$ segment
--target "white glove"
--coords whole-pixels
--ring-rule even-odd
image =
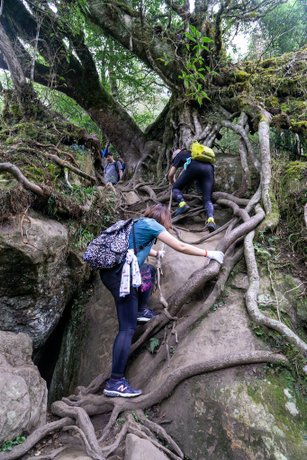
[[[156,257],[159,258],[159,257],[162,258],[165,256],[165,250],[161,249],[157,251],[157,253]]]
[[[223,263],[224,259],[224,253],[220,251],[207,251],[207,257],[216,261],[221,264]]]

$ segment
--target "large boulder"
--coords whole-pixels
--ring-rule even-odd
[[[23,333],[16,334],[11,332],[0,331],[0,446],[5,440],[10,440],[24,433],[31,433],[33,430],[46,423],[47,397],[47,392],[46,383],[41,377],[36,367],[31,361],[32,349],[32,342],[29,336]]]
[[[75,276],[69,266],[68,249],[68,233],[66,227],[54,220],[28,216],[24,218],[16,218],[1,224],[0,233],[0,329],[27,333],[32,337],[35,348],[42,345],[46,340],[56,325],[74,289]]]
[[[215,191],[221,191],[229,193],[233,193],[239,189],[241,185],[242,177],[242,169],[240,159],[238,156],[229,155],[225,155],[221,156],[217,155],[217,160],[215,168]]]

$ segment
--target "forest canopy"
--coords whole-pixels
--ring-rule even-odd
[[[2,47],[0,66],[4,69],[12,68],[17,61],[24,78],[47,87],[49,104],[73,118],[72,105],[58,94],[63,94],[73,99],[92,119],[103,136],[111,140],[118,152],[127,156],[132,167],[142,157],[153,152],[167,152],[169,148],[188,144],[193,136],[190,131],[179,126],[186,122],[199,137],[195,123],[204,130],[204,114],[224,109],[232,113],[244,110],[254,114],[254,107],[260,104],[276,115],[276,125],[300,132],[304,128],[303,115],[305,108],[303,101],[304,91],[302,77],[304,53],[292,57],[267,59],[288,52],[296,51],[305,44],[304,15],[306,7],[303,1],[252,0],[232,1],[195,1],[194,7],[190,1],[124,1],[71,0],[67,1],[4,0],[2,4],[1,35],[11,41],[12,53]],[[249,41],[248,57],[255,61],[242,61],[234,67],[229,54],[238,34],[241,40]],[[42,89],[37,89],[41,95],[46,94]],[[125,139],[119,134],[124,130]],[[19,86],[23,80],[19,75]]]

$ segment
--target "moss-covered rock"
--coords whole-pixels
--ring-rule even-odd
[[[289,240],[293,246],[293,249],[298,251],[304,254],[306,250],[306,231],[304,217],[304,207],[307,201],[307,190],[306,186],[307,172],[307,163],[302,161],[283,162],[275,161],[272,163],[273,169],[273,188],[277,199],[278,205],[282,218],[286,221],[288,226]]]

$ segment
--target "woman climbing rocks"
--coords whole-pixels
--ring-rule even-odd
[[[125,370],[129,355],[132,340],[138,320],[145,317],[146,321],[155,317],[155,313],[147,307],[148,294],[139,292],[138,288],[134,287],[134,275],[139,277],[139,273],[133,273],[134,268],[139,269],[132,266],[135,261],[131,260],[131,272],[127,281],[125,270],[125,265],[116,266],[112,268],[100,270],[101,280],[112,294],[116,305],[119,329],[113,345],[112,368],[111,376],[105,384],[104,395],[111,397],[135,397],[141,395],[143,391],[131,387],[124,375]],[[129,236],[129,249],[135,249],[138,265],[141,269],[148,255],[159,256],[159,252],[151,248],[157,239],[180,253],[204,257],[223,263],[224,254],[220,251],[209,251],[181,242],[170,233],[171,226],[171,217],[169,209],[161,204],[156,204],[145,211],[144,216],[135,221]],[[129,287],[127,295],[122,296],[125,280]]]
[[[178,204],[174,216],[180,215],[188,211],[189,207],[185,201],[181,191],[190,185],[194,182],[196,182],[201,191],[203,200],[203,205],[207,218],[207,227],[210,233],[217,229],[214,219],[214,209],[212,201],[212,195],[214,187],[214,167],[212,163],[195,160],[193,159],[189,161],[191,157],[191,151],[184,149],[178,149],[173,152],[171,167],[168,176],[169,181],[172,186],[172,194],[173,198]],[[178,168],[185,167],[183,166],[187,165],[186,169],[182,172],[175,182],[175,174]],[[187,164],[187,159],[189,163]]]

